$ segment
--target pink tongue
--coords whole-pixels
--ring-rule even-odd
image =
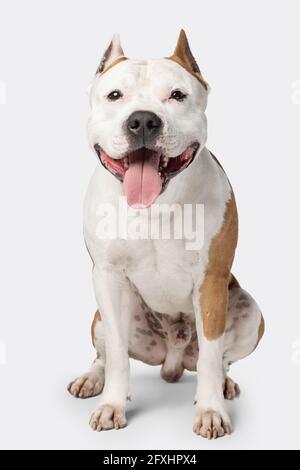
[[[162,187],[162,181],[158,171],[159,169],[160,154],[146,149],[141,149],[132,153],[129,157],[129,167],[125,174],[124,179],[123,186],[128,205],[137,208],[145,208],[150,206],[160,194]]]

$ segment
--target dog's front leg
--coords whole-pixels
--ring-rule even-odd
[[[223,345],[228,299],[228,280],[227,276],[207,275],[206,276],[200,291],[195,292],[195,302],[196,322],[199,345],[199,355],[197,367],[196,417],[193,431],[205,438],[216,438],[231,432],[231,426],[229,417],[225,409],[225,402],[223,394],[224,371],[223,370]]]
[[[129,372],[128,339],[131,313],[130,308],[130,297],[131,291],[129,283],[122,272],[116,271],[109,269],[100,269],[95,267],[93,273],[94,288],[99,309],[102,317],[105,336],[105,351],[106,355],[105,378],[105,383],[100,402],[92,416],[90,422],[91,427],[95,430],[100,431],[114,428],[118,429],[126,425],[125,409],[129,388]]]
[[[222,227],[220,231],[211,242],[209,251],[208,262],[200,288],[196,285],[194,291],[194,307],[199,345],[199,356],[197,366],[196,416],[194,430],[198,434],[208,438],[219,437],[231,432],[231,426],[229,417],[225,409],[225,403],[223,392],[224,373],[223,368],[224,336],[228,306],[228,289],[231,273],[230,273],[237,241],[237,231],[238,227],[236,206],[233,192],[227,204]]]

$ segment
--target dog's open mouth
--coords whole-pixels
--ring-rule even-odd
[[[119,159],[113,159],[106,154],[98,144],[95,145],[95,149],[103,166],[120,180],[123,184],[124,191],[128,205],[138,208],[145,208],[151,206],[164,189],[171,178],[186,168],[193,160],[199,147],[199,143],[195,142],[186,149],[183,153],[176,157],[168,158],[158,152],[143,147],[128,154],[124,157]]]

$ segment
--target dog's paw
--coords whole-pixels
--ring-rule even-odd
[[[98,431],[114,429],[120,429],[126,426],[127,424],[125,413],[125,408],[122,406],[118,406],[109,404],[105,404],[98,407],[92,415],[90,421],[90,425],[94,431]]]
[[[74,396],[80,398],[86,398],[95,396],[101,394],[104,384],[104,374],[102,376],[93,372],[89,372],[77,378],[72,382],[68,386],[68,391]]]
[[[241,392],[238,384],[234,382],[231,378],[227,377],[226,378],[223,387],[224,398],[229,399],[227,400],[232,400],[239,397]]]
[[[231,434],[232,429],[229,417],[226,413],[220,413],[215,411],[209,410],[205,410],[197,409],[196,416],[194,425],[193,430],[196,434],[208,439],[215,439],[219,437],[222,437],[226,434]]]

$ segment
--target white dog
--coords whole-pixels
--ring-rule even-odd
[[[69,391],[75,396],[84,398],[102,393],[98,405],[91,418],[90,425],[96,431],[126,426],[125,406],[129,393],[129,356],[155,366],[161,364],[161,376],[169,382],[177,381],[185,369],[197,371],[196,410],[194,431],[204,437],[215,438],[231,432],[231,423],[225,407],[225,398],[232,399],[239,395],[239,387],[227,375],[230,364],[248,355],[255,349],[264,331],[264,322],[257,304],[232,275],[231,270],[237,241],[238,223],[234,194],[224,170],[205,146],[207,133],[205,111],[209,87],[203,78],[190,50],[185,33],[181,31],[175,51],[171,57],[150,61],[130,60],[124,56],[118,37],[114,37],[99,66],[90,91],[91,113],[88,125],[89,142],[101,160],[89,185],[85,204],[84,233],[87,247],[93,262],[93,281],[98,308],[92,326],[92,337],[97,356],[89,372],[69,384]],[[204,217],[201,223],[192,211],[189,220],[196,222],[196,231],[203,232],[202,243],[192,249],[187,247],[188,238],[184,231],[181,237],[109,237],[100,236],[99,224],[104,213],[103,208],[113,208],[116,214],[122,197],[126,199],[129,211],[140,210],[140,230],[148,229],[149,218],[157,225],[162,217],[171,217],[173,224],[182,224],[183,208],[204,205]],[[128,233],[135,233],[136,220],[128,213],[125,219]],[[109,224],[116,220],[110,212]],[[154,206],[162,211],[151,211]]]

